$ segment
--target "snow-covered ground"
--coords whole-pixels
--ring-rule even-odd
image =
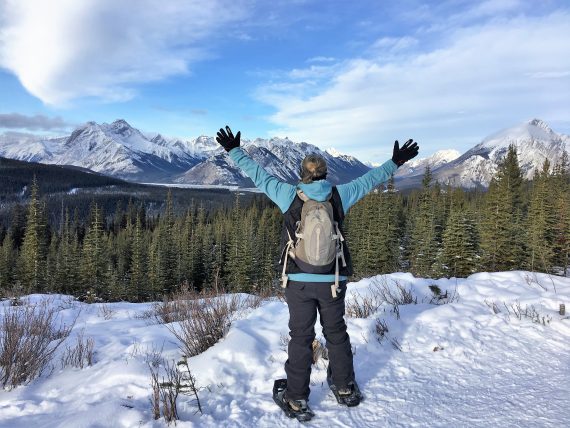
[[[399,320],[392,307],[382,306],[367,319],[347,318],[355,356],[356,377],[366,398],[359,407],[348,409],[339,406],[326,385],[325,361],[313,368],[310,404],[317,416],[306,425],[320,427],[569,427],[570,391],[570,317],[558,315],[559,303],[565,303],[570,310],[570,279],[519,271],[475,274],[466,279],[425,280],[402,273],[373,277],[349,285],[347,304],[381,287],[393,289],[397,283],[412,291],[419,303],[399,306]],[[0,391],[0,427],[164,427],[164,419],[153,421],[150,404],[150,376],[146,362],[148,353],[162,348],[166,360],[180,360],[181,352],[173,336],[163,324],[151,324],[140,317],[152,304],[118,303],[105,305],[112,318],[106,320],[100,304],[89,305],[70,300],[68,296],[58,296],[54,303],[61,307],[60,315],[69,322],[81,308],[74,332],[67,340],[71,345],[75,334],[82,330],[95,341],[95,364],[84,369],[68,368],[61,370],[56,357],[53,373],[10,391]],[[298,422],[287,419],[272,401],[271,392],[274,379],[284,377],[285,353],[282,342],[287,333],[288,312],[285,302],[272,300],[246,312],[233,323],[225,338],[201,355],[189,359],[191,369],[197,378],[204,415],[198,415],[190,397],[179,397],[179,427],[259,427],[302,426]],[[449,304],[436,305],[428,303],[433,296],[429,288],[433,283],[457,298]],[[540,323],[525,317],[518,319],[512,311],[518,307],[536,310]],[[377,319],[385,320],[388,330],[383,341],[379,342],[375,330]],[[46,296],[32,295],[29,300],[37,300]],[[317,337],[323,338],[317,321]],[[7,310],[5,301],[0,311]]]

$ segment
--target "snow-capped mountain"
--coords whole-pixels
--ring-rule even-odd
[[[233,185],[250,187],[252,183],[233,163],[213,137],[203,136],[188,141],[165,137],[158,133],[144,134],[123,120],[117,120],[111,124],[88,122],[74,130],[69,136],[50,138],[12,132],[0,134],[0,156],[21,160],[53,164],[78,166],[108,175],[134,181],[210,185]],[[557,163],[565,150],[570,152],[570,137],[553,131],[544,121],[534,119],[493,134],[460,156],[456,150],[442,150],[427,158],[412,160],[400,168],[396,175],[396,182],[399,188],[419,187],[426,165],[430,165],[434,176],[440,183],[469,188],[481,186],[486,188],[511,144],[516,146],[520,164],[525,178],[531,179],[536,169],[541,167],[546,158],[553,164]],[[324,150],[305,142],[296,143],[286,138],[243,140],[242,145],[247,152],[272,175],[289,182],[297,182],[300,162],[308,153],[318,153],[327,160],[330,180],[335,183],[344,183],[362,175],[375,165],[365,165],[357,159],[331,148]]]
[[[554,132],[543,120],[533,119],[513,127],[502,130],[487,137],[480,143],[457,158],[436,168],[432,167],[434,179],[442,183],[466,188],[487,187],[508,150],[509,145],[513,144],[516,148],[520,167],[525,179],[532,179],[536,170],[541,169],[545,159],[549,160],[552,166],[559,162],[564,150],[570,153],[570,136]],[[418,172],[406,174],[399,174],[396,177],[399,187],[419,187],[422,173]]]
[[[298,143],[293,142],[287,138],[258,139],[252,140],[244,140],[242,146],[252,158],[271,174],[281,179],[292,183],[298,181],[299,177],[298,172],[302,159],[308,154],[317,153],[326,159],[331,182],[338,183],[349,181],[367,172],[369,168],[354,157],[335,152],[333,156],[329,151],[324,151],[313,145],[304,142]],[[236,167],[229,157],[224,154],[215,154],[198,164],[177,179],[176,183],[197,184],[217,184],[247,186],[252,186],[251,182],[243,172]]]
[[[13,159],[21,160],[29,162],[42,162],[47,163],[46,161],[53,157],[45,141],[42,141],[42,137],[30,134],[15,132],[7,132],[3,134],[0,134],[0,156]]]
[[[441,150],[426,158],[413,159],[401,166],[396,173],[396,177],[401,176],[423,175],[427,166],[429,166],[432,171],[458,158],[462,154],[458,151],[453,149],[448,150]]]
[[[110,124],[104,123],[88,122],[74,130],[69,136],[49,138],[17,133],[7,133],[0,135],[0,156],[21,160],[52,164],[77,166],[112,176],[135,181],[150,182],[252,186],[251,181],[236,167],[213,137],[203,136],[187,141],[165,137],[157,133],[143,133],[120,118]],[[321,154],[327,159],[332,178],[340,182],[347,181],[362,175],[369,168],[353,157],[335,152],[331,154],[307,143],[295,143],[288,139],[273,138],[267,139],[243,140],[242,145],[254,159],[272,174],[285,181],[293,182],[298,179],[297,172],[301,161],[306,154],[314,152]]]
[[[168,140],[158,135],[149,138],[123,120],[118,120],[110,124],[104,123],[88,122],[74,130],[68,137],[42,138],[23,134],[15,135],[4,134],[0,139],[0,156],[21,160],[52,164],[79,166],[108,175],[134,180],[164,180],[173,175],[182,173],[200,161],[204,156],[197,157],[192,155],[192,151],[185,148],[184,143],[177,140]]]
[[[557,134],[544,122],[538,119],[532,120],[498,132],[487,137],[480,143],[455,160],[435,171],[434,176],[441,182],[464,187],[488,186],[492,177],[496,173],[498,165],[504,158],[508,150],[509,145],[513,144],[516,148],[520,167],[525,179],[532,179],[536,170],[541,168],[546,158],[553,165],[559,162],[564,150],[570,153],[570,137],[563,134]]]

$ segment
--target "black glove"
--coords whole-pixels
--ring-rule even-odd
[[[419,146],[410,138],[400,149],[399,143],[396,139],[394,146],[392,160],[399,167],[417,155],[419,150]]]
[[[240,139],[241,133],[239,130],[235,138],[229,126],[227,126],[225,131],[222,127],[217,134],[216,141],[228,152],[233,149],[240,146]]]

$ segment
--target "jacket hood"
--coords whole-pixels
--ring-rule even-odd
[[[325,180],[319,180],[309,183],[298,183],[297,188],[301,189],[306,196],[313,200],[321,202],[326,201],[330,197],[332,190],[332,184]]]

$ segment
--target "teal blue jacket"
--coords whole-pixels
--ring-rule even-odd
[[[332,184],[326,180],[318,180],[308,184],[302,183],[293,185],[280,180],[267,172],[240,147],[232,149],[229,153],[230,157],[243,172],[252,180],[256,187],[262,191],[278,206],[282,213],[286,212],[295,198],[297,188],[301,189],[309,198],[318,201],[324,201],[328,199],[332,190]],[[380,166],[369,171],[362,176],[348,183],[336,186],[342,202],[343,209],[346,214],[351,207],[378,185],[387,181],[397,169],[397,165],[391,159]],[[299,273],[288,275],[290,280],[295,281],[318,282],[334,282],[335,278],[334,274],[318,274]],[[347,280],[342,275],[339,280]]]

